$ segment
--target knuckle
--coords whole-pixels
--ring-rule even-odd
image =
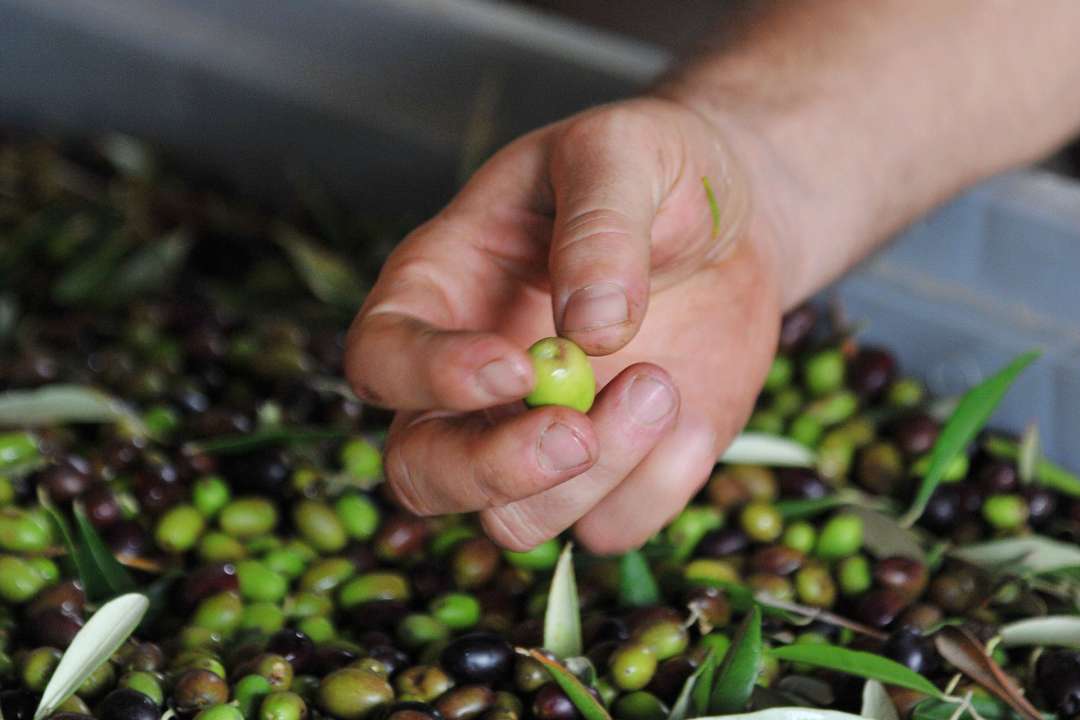
[[[395,496],[404,509],[413,514],[420,516],[427,516],[434,515],[435,511],[426,500],[418,485],[414,469],[410,467],[404,448],[405,444],[401,441],[392,438],[388,441],[385,464],[387,479]]]

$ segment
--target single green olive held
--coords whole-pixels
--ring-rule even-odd
[[[583,350],[570,340],[553,336],[536,342],[527,350],[535,369],[536,383],[533,390],[524,400],[531,407],[554,405],[566,406],[584,413],[592,407],[596,392],[595,376],[590,362]]]

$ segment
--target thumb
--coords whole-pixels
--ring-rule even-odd
[[[551,157],[550,174],[556,209],[549,263],[555,324],[559,334],[573,340],[592,356],[616,352],[633,338],[644,319],[649,295],[651,229],[661,196],[662,177],[647,129],[634,113],[618,110],[606,110],[584,115],[568,124],[556,141]]]

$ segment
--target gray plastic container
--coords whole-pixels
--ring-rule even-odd
[[[116,130],[147,137],[272,199],[289,192],[296,173],[308,173],[360,207],[432,209],[450,195],[467,160],[527,130],[584,107],[630,93],[660,73],[669,59],[661,50],[594,32],[506,4],[461,0],[231,0],[0,0],[0,122],[86,133]],[[898,349],[904,370],[925,379],[936,393],[952,394],[983,378],[1023,350],[1041,346],[1046,355],[1017,382],[996,419],[1016,431],[1037,419],[1048,456],[1080,468],[1080,443],[1069,441],[1080,428],[1080,283],[1080,186],[1042,173],[1015,173],[984,184],[914,226],[885,251],[864,264],[834,288],[852,320],[866,324],[863,337]]]

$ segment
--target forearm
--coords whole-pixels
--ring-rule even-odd
[[[797,303],[851,266],[891,234],[965,186],[998,171],[1036,159],[1066,140],[1080,125],[1080,1],[1044,0],[1035,3],[1003,0],[837,0],[810,2],[769,2],[730,46],[696,60],[665,81],[656,92],[694,107],[730,135],[758,146],[746,156],[757,202],[766,203],[783,249],[785,305]]]

